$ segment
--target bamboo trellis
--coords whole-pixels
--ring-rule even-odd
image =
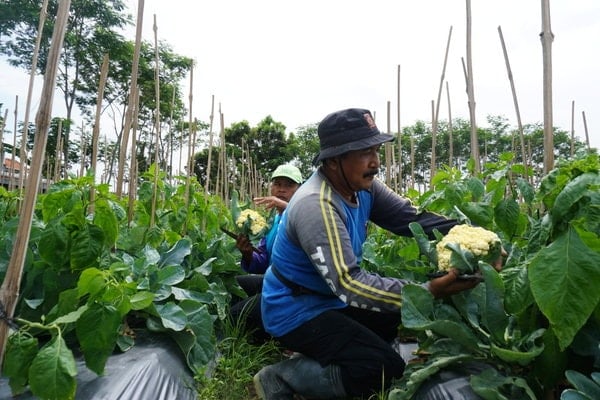
[[[500,26],[498,26],[498,30],[505,61],[508,76],[511,88],[511,91],[516,114],[517,124],[521,147],[521,153],[522,161],[525,166],[525,176],[528,180],[528,159],[526,156],[523,128],[521,118],[513,76],[503,35],[502,30]]]
[[[98,138],[99,140],[100,124],[100,118],[105,86],[108,74],[108,66],[109,58],[108,54],[104,54],[101,69],[96,104],[95,120],[93,128],[92,139],[92,150],[90,164],[91,170],[95,179],[97,172]],[[93,185],[90,190],[90,204],[89,211],[93,213],[94,212],[95,190]]]
[[[9,319],[13,317],[18,297],[23,270],[37,198],[37,191],[40,182],[44,156],[48,135],[48,129],[50,124],[54,91],[60,56],[67,24],[70,6],[70,0],[60,0],[51,42],[41,95],[40,106],[36,118],[36,136],[34,144],[32,159],[32,170],[27,178],[26,193],[21,211],[12,254],[0,291],[0,301]],[[2,364],[9,328],[6,323],[0,323],[0,366]]]
[[[466,33],[466,76],[468,99],[469,110],[471,129],[471,155],[474,160],[474,169],[476,173],[480,172],[481,168],[479,152],[476,116],[475,110],[476,106],[474,90],[474,84],[472,60],[471,25],[471,0],[466,0]]]
[[[541,4],[542,12],[542,30],[540,37],[542,42],[543,64],[543,82],[544,130],[544,174],[549,173],[554,166],[554,151],[552,97],[552,50],[553,34],[551,30],[550,19],[549,0],[542,0]]]
[[[128,105],[126,111],[125,124],[119,150],[118,170],[116,186],[116,193],[119,199],[122,195],[124,175],[124,170],[126,162],[126,157],[133,116],[133,110],[136,96],[135,89],[138,85],[137,83],[139,62],[141,46],[144,6],[144,0],[138,0],[138,9],[136,27],[136,35],[132,65],[131,80]]]

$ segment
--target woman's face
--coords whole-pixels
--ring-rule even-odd
[[[292,196],[298,188],[299,184],[286,177],[275,177],[271,182],[271,195],[276,197],[287,202],[289,202]]]

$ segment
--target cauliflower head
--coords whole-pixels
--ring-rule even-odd
[[[455,226],[436,244],[436,248],[438,259],[438,268],[443,271],[446,271],[453,267],[457,268],[462,272],[472,272],[476,270],[478,261],[492,262],[497,259],[501,251],[501,241],[497,234],[493,232],[480,227],[475,227],[464,224]],[[467,251],[467,257],[462,258],[463,262],[466,259],[472,261],[470,268],[464,268],[459,265],[453,265],[452,255],[458,245],[461,251]]]
[[[254,210],[250,209],[246,209],[241,211],[239,216],[236,221],[237,226],[242,229],[246,226],[248,227],[252,235],[257,235],[264,231],[268,227],[266,221],[264,217]]]

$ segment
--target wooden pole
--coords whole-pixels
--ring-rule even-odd
[[[104,93],[108,72],[108,66],[109,58],[108,54],[104,54],[101,68],[97,98],[95,115],[95,119],[92,136],[92,150],[90,166],[94,177],[94,182],[96,181],[97,167],[98,145],[100,129],[100,118]],[[90,203],[89,212],[94,212],[95,190],[94,185],[90,191]]]
[[[541,0],[542,16],[542,30],[540,37],[542,42],[543,64],[543,93],[544,115],[544,174],[548,174],[554,167],[553,113],[552,86],[552,44],[554,36],[551,30],[551,25],[549,0]]]
[[[55,153],[54,174],[54,181],[57,182],[60,180],[60,173],[62,154],[62,119],[59,119],[57,126],[57,136]]]
[[[86,157],[87,145],[85,138],[84,131],[84,123],[82,120],[81,133],[81,147],[80,160],[81,158],[80,167],[80,172],[78,176],[83,177],[85,173],[85,161]]]
[[[570,152],[570,156],[573,157],[574,155],[575,140],[574,119],[574,113],[575,103],[576,102],[572,101],[571,106],[571,135]]]
[[[160,129],[160,80],[159,82],[160,74],[159,75],[160,68],[159,67],[160,61],[157,34],[156,14],[154,14],[154,22],[153,26],[155,46],[155,97],[156,101],[155,120],[155,132],[156,136],[155,143],[155,168],[151,210],[150,223],[150,227],[155,226],[155,216],[157,199],[160,168],[159,153],[159,146],[161,134]]]
[[[391,179],[392,173],[392,165],[391,163],[392,159],[391,154],[392,156],[392,146],[390,142],[386,142],[384,146],[385,153],[386,169],[386,184],[388,187],[392,187],[392,183]],[[390,114],[391,108],[391,102],[387,101],[386,115],[387,129],[387,133],[390,134],[391,132],[391,118]]]
[[[590,145],[589,135],[586,117],[585,111],[582,111],[582,116],[584,125],[584,129],[588,151],[591,150]]]
[[[448,82],[446,80],[446,89],[448,108],[448,127],[449,161],[449,166],[452,167],[453,163],[453,132],[452,117],[451,104],[449,88]]]
[[[475,109],[476,107],[474,91],[474,81],[473,76],[472,55],[471,32],[471,0],[466,0],[467,24],[466,50],[467,66],[467,88],[471,130],[471,155],[474,160],[474,167],[476,174],[481,171],[477,131],[476,114]]]
[[[8,318],[13,317],[19,295],[19,291],[25,259],[27,252],[31,227],[37,199],[37,189],[41,180],[41,173],[51,117],[53,98],[59,61],[70,8],[70,0],[60,0],[58,7],[56,19],[47,62],[40,102],[40,106],[36,118],[36,135],[32,158],[32,170],[28,177],[27,187],[19,221],[12,254],[0,292],[0,302],[3,306]],[[0,367],[2,363],[9,330],[8,324],[0,323]]]
[[[209,193],[211,173],[212,159],[211,161],[212,156],[213,140],[213,131],[214,109],[214,95],[212,95],[211,100],[211,111],[209,119],[209,140],[208,149],[207,168],[206,172],[205,193],[207,194]]]
[[[504,39],[502,32],[501,26],[498,26],[498,31],[502,47],[508,76],[516,115],[518,129],[520,141],[521,153],[522,161],[525,167],[525,176],[527,180],[529,174],[528,169],[528,159],[526,155],[524,135],[518,101],[511,67]]]
[[[193,103],[193,72],[194,68],[193,65],[190,68],[190,85],[188,97],[189,101],[188,131],[189,135],[188,152],[188,157],[186,179],[185,197],[184,202],[187,208],[189,201],[190,187],[191,183],[192,165],[192,160],[193,156],[192,149],[192,123],[193,119],[192,115]],[[184,228],[184,232],[188,228]]]
[[[44,25],[46,21],[48,0],[44,0],[41,8],[37,34],[36,35],[36,39],[35,46],[32,58],[32,63],[30,72],[27,97],[26,99],[25,112],[23,124],[23,131],[21,141],[21,147],[20,156],[21,164],[25,163],[27,166],[27,146],[29,122],[29,118],[33,88],[37,67],[39,53]],[[24,186],[24,181],[28,172],[28,168],[21,168],[20,181],[19,188],[22,190]]]
[[[18,112],[18,94],[15,98],[14,122],[13,135],[13,142],[12,146],[10,174],[9,191],[14,189],[16,185],[16,174],[15,170],[16,160],[16,152],[17,134]]]
[[[139,98],[140,90],[139,85],[133,90],[135,94],[133,115],[132,119],[131,140],[132,145],[131,150],[130,178],[128,188],[128,222],[130,225],[133,220],[135,208],[135,201],[137,194],[138,165],[137,160],[137,135],[138,127],[139,105]]]
[[[398,178],[399,186],[398,190],[401,191],[404,183],[403,180],[403,170],[402,143],[401,115],[401,67],[399,64],[397,67],[397,138],[398,160],[397,158],[398,166]]]
[[[433,188],[433,178],[436,172],[436,166],[435,162],[436,158],[436,135],[434,129],[432,129],[432,137],[431,149],[430,172],[430,177],[429,184],[430,188]],[[435,105],[433,99],[431,102],[431,108],[432,128],[435,126]]]
[[[116,187],[116,193],[119,198],[122,196],[122,193],[127,150],[132,120],[133,110],[136,96],[135,89],[137,86],[139,60],[140,56],[144,6],[144,0],[138,0],[138,10],[136,26],[136,38],[132,65],[131,80],[128,105],[126,112],[125,126],[120,145],[119,154],[118,171]]]

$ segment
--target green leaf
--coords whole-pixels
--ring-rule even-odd
[[[435,245],[432,245],[432,242],[429,238],[425,233],[421,225],[415,222],[409,223],[409,228],[415,239],[419,248],[421,254],[427,257],[428,261],[433,264],[437,266],[437,261]]]
[[[87,268],[81,273],[78,281],[77,286],[79,297],[83,297],[84,295],[89,294],[93,297],[97,295],[103,291],[106,287],[105,273],[96,268]]]
[[[512,364],[516,363],[522,366],[527,366],[533,361],[541,354],[543,350],[543,346],[534,347],[531,351],[523,351],[511,349],[503,348],[493,343],[491,345],[491,352],[496,356],[504,361]]]
[[[118,330],[121,322],[121,317],[118,311],[114,307],[93,303],[89,307],[76,322],[76,333],[83,351],[86,366],[99,375],[103,373],[106,361],[113,351],[118,334]]]
[[[484,277],[485,291],[485,303],[481,308],[483,325],[487,327],[493,338],[500,343],[504,342],[504,337],[508,323],[508,316],[505,311],[504,306],[504,285],[500,276],[496,270],[487,263],[479,262],[479,268]]]
[[[520,209],[518,203],[514,199],[508,198],[510,199],[504,199],[499,202],[494,209],[494,219],[499,228],[510,237],[514,235],[519,225],[514,222],[519,220]]]
[[[106,246],[112,247],[116,242],[118,234],[118,220],[112,205],[105,199],[98,199],[95,203],[94,216],[93,221],[96,226],[100,227],[104,234]]]
[[[146,291],[139,291],[131,296],[130,299],[131,309],[136,310],[141,310],[151,305],[154,299],[154,294],[150,292]]]
[[[579,372],[574,370],[568,370],[564,373],[567,379],[578,391],[592,399],[600,399],[600,384]]]
[[[578,176],[569,182],[557,196],[550,212],[555,223],[562,220],[564,216],[568,213],[572,206],[577,202],[590,190],[590,186],[600,184],[600,177],[597,172],[588,172]]]
[[[196,374],[203,373],[206,365],[213,359],[215,352],[215,340],[213,328],[213,318],[209,312],[207,306],[191,300],[185,300],[180,303],[181,308],[187,317],[188,325],[188,329],[173,333],[173,337],[185,355],[187,363],[191,370]]]
[[[84,312],[88,309],[88,305],[83,305],[76,310],[69,313],[65,315],[59,317],[53,321],[53,323],[58,324],[64,324],[73,323],[77,321]]]
[[[7,342],[2,374],[9,378],[9,384],[14,395],[19,394],[24,392],[27,386],[28,380],[28,373],[30,366],[38,351],[38,340],[26,333],[19,331],[10,335]]]
[[[159,267],[166,266],[177,265],[181,265],[183,262],[185,257],[191,253],[191,241],[189,238],[185,238],[178,241],[173,247],[163,254],[161,256],[159,263],[158,262]]]
[[[460,210],[465,214],[474,225],[482,226],[483,227],[490,226],[493,220],[493,208],[488,204],[481,202],[466,202],[459,206]]]
[[[497,400],[502,399],[511,400],[517,398],[521,400],[529,399],[536,400],[537,398],[535,394],[529,386],[526,380],[520,377],[504,376],[493,368],[489,368],[479,374],[471,377],[470,382],[474,392],[486,400]]]
[[[420,330],[430,330],[442,336],[450,338],[454,340],[466,348],[476,350],[479,341],[466,324],[456,321],[439,319],[437,315],[434,317],[433,313],[434,307],[434,299],[430,292],[421,286],[415,285],[406,285],[402,291],[403,296],[402,315],[402,320],[403,326],[409,329]]]
[[[77,371],[75,361],[73,354],[66,344],[61,335],[56,335],[38,353],[34,359],[29,370],[29,376],[30,390],[34,395],[44,399],[61,400],[67,400],[74,399],[76,386],[76,379]]]
[[[570,345],[575,335],[585,323],[600,300],[600,291],[596,285],[600,280],[600,239],[592,233],[583,231],[579,232],[574,226],[570,225],[567,231],[562,234],[552,243],[538,253],[532,260],[529,267],[529,277],[533,295],[540,309],[549,321],[559,341],[560,347],[563,350]]]
[[[155,307],[158,314],[164,327],[176,331],[180,331],[185,328],[187,323],[187,319],[186,315],[179,305],[172,302],[169,302],[165,304],[155,304]]]
[[[184,268],[178,265],[170,265],[158,270],[157,275],[158,283],[162,285],[175,285],[179,283],[185,279],[186,274]]]
[[[68,254],[69,233],[65,226],[56,221],[48,224],[41,234],[38,246],[41,258],[50,265],[60,267],[64,266],[69,261],[65,254]]]
[[[535,192],[531,184],[521,177],[520,177],[516,179],[517,187],[518,187],[521,194],[521,195],[527,204],[531,204],[533,201],[535,196]]]
[[[97,264],[98,258],[102,251],[104,242],[104,233],[100,227],[90,224],[85,224],[84,228],[73,233],[71,244],[70,257],[70,263],[72,270],[80,270],[87,267],[92,266]]]

